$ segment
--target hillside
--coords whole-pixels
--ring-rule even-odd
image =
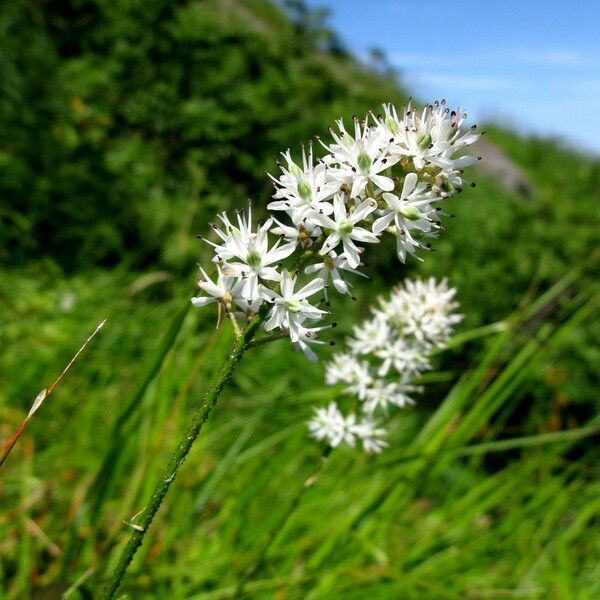
[[[330,50],[321,40],[324,34],[291,22],[265,1],[154,2],[142,9],[136,0],[113,5],[104,2],[32,3],[10,0],[0,7],[0,27],[7,42],[0,66],[5,73],[0,104],[1,137],[0,192],[6,207],[0,230],[1,259],[12,265],[47,255],[69,271],[89,265],[113,264],[126,258],[141,267],[159,263],[186,268],[197,247],[192,237],[217,210],[253,197],[260,202],[268,197],[270,188],[265,173],[282,150],[304,143],[337,119],[379,105],[382,98],[398,100],[403,96],[391,81],[367,72],[340,50]]]

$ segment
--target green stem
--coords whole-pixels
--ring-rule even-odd
[[[149,503],[142,513],[139,523],[132,527],[133,530],[114,571],[103,591],[102,600],[112,600],[119,588],[122,580],[170,487],[209,415],[219,398],[224,387],[232,375],[237,365],[250,345],[260,326],[265,320],[271,306],[265,302],[235,341],[231,351],[206,393],[198,410],[195,414],[191,424],[170,460],[163,476],[156,486]],[[325,238],[324,233],[314,244],[301,255],[292,270],[298,273],[309,261],[317,256]]]
[[[324,232],[319,238],[317,238],[311,247],[305,250],[291,270],[296,274],[297,274],[313,259],[317,257],[322,246],[327,236]]]
[[[249,347],[257,347],[277,340],[289,338],[289,332],[284,332],[262,337],[257,339],[252,340],[249,344]]]
[[[306,492],[316,484],[319,475],[333,449],[329,444],[324,449],[316,469],[303,483],[296,493],[286,511],[282,516],[276,526],[271,529],[253,565],[247,569],[234,589],[232,593],[231,598],[241,599],[247,583],[260,569],[263,565],[266,555],[274,542],[300,504]]]
[[[228,316],[231,322],[235,337],[236,340],[239,340],[241,338],[242,334],[241,330],[234,313],[232,309],[228,307],[227,312]]]
[[[180,467],[185,460],[193,444],[197,438],[212,409],[218,400],[226,384],[230,378],[268,312],[270,305],[264,304],[242,333],[241,337],[236,340],[230,352],[219,373],[213,381],[206,393],[198,410],[195,414],[191,424],[170,460],[163,476],[156,486],[148,504],[142,513],[139,521],[134,528],[114,571],[103,591],[102,598],[106,600],[113,599],[132,560],[166,495]]]

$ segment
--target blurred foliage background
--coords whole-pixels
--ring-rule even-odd
[[[208,251],[195,239],[219,211],[253,202],[264,208],[272,191],[267,176],[280,152],[324,134],[336,118],[362,114],[386,101],[403,102],[409,95],[379,52],[368,66],[357,62],[327,25],[326,14],[292,0],[278,5],[261,0],[64,0],[3,0],[0,9],[0,438],[4,440],[23,418],[39,389],[49,384],[96,323],[108,315],[107,329],[32,423],[0,475],[0,598],[58,598],[75,583],[71,597],[94,597],[130,519],[139,510],[196,401],[227,350],[228,332],[214,330],[214,313],[188,310],[197,261],[208,262]],[[600,161],[579,155],[553,140],[521,137],[504,123],[486,124],[486,140],[522,172],[530,193],[508,188],[501,172],[476,171],[477,186],[449,202],[448,210],[456,215],[423,263],[397,264],[392,247],[384,246],[370,258],[371,283],[356,283],[357,303],[340,302],[339,342],[376,295],[409,274],[447,276],[457,289],[465,319],[462,332],[499,321],[511,325],[503,333],[459,346],[443,356],[419,406],[398,415],[390,452],[372,459],[342,451],[333,456],[318,486],[283,532],[267,563],[247,589],[255,598],[502,598],[597,598],[600,594],[598,452],[592,435],[567,434],[598,426],[599,351],[598,288]],[[335,392],[322,387],[322,365],[310,365],[282,342],[263,349],[241,369],[175,487],[127,583],[131,597],[226,598],[293,493],[314,466],[320,449],[306,438],[304,426],[312,402],[324,402]],[[448,454],[446,450],[476,444],[478,454]],[[505,449],[504,439],[529,439]]]

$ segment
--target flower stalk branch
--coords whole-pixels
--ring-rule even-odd
[[[249,344],[249,347],[258,347],[278,340],[290,338],[288,333],[278,333],[271,335],[252,340]]]

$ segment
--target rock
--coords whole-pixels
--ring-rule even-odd
[[[477,163],[477,167],[480,173],[499,182],[506,190],[519,195],[524,198],[529,198],[534,195],[535,189],[520,167],[516,164],[498,147],[481,137],[478,141],[469,148],[469,153],[481,157],[481,160]]]

